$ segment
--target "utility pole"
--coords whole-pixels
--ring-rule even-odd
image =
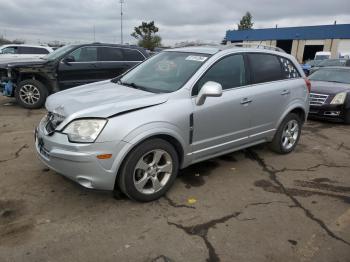
[[[123,8],[124,0],[120,0],[120,12],[121,10],[120,14],[121,20],[120,19],[121,33],[121,43],[123,46]]]
[[[96,42],[95,35],[95,25],[93,25],[93,42]]]

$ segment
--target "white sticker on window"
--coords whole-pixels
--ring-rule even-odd
[[[188,56],[185,60],[194,61],[201,62],[203,62],[208,58],[204,56],[199,56],[192,55]]]

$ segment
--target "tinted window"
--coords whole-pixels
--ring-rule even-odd
[[[98,50],[99,50],[98,53],[99,54],[98,61],[122,61],[124,60],[122,51],[120,48],[104,47],[99,47]]]
[[[19,53],[22,54],[47,54],[49,53],[48,50],[44,49],[44,48],[28,47],[19,47]]]
[[[281,64],[278,59],[278,57],[274,55],[264,54],[256,53],[258,54],[248,54],[248,56],[251,68],[252,82],[255,83],[260,83],[274,81],[283,79],[282,75]]]
[[[288,59],[283,57],[279,57],[279,58],[281,62],[283,71],[283,75],[285,79],[299,78],[300,76],[299,72],[298,71],[295,67],[293,63]]]
[[[144,57],[139,51],[131,49],[123,49],[124,55],[125,60],[128,61],[143,61],[145,58]]]
[[[74,57],[76,63],[77,62],[92,62],[97,61],[97,47],[82,47],[72,52],[70,55]]]
[[[18,50],[17,47],[8,47],[3,49],[2,48],[2,53],[5,54],[17,54]]]
[[[232,55],[222,59],[211,67],[197,83],[195,86],[192,94],[197,95],[200,89],[205,83],[209,81],[213,81],[221,84],[223,89],[228,89],[236,87],[245,85],[246,84],[244,60],[242,55]]]

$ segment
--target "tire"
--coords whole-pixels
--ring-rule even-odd
[[[297,144],[300,138],[302,123],[301,119],[298,115],[294,113],[289,113],[285,118],[280,125],[270,145],[271,150],[277,153],[282,154],[287,154],[293,151]]]
[[[24,80],[19,83],[15,90],[15,97],[17,101],[22,107],[30,109],[34,109],[41,108],[44,104],[48,95],[48,91],[42,83],[36,80],[30,79],[26,80]]]
[[[127,156],[123,163],[117,179],[119,188],[121,191],[131,199],[142,202],[147,202],[155,200],[165,194],[172,185],[177,175],[179,167],[179,158],[177,152],[171,144],[162,139],[150,139],[136,146]]]
[[[344,120],[345,124],[346,124],[350,125],[350,109],[348,109],[345,113],[345,119]]]

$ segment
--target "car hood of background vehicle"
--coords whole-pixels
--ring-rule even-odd
[[[11,66],[9,67],[24,66],[41,65],[47,62],[48,61],[38,58],[4,58],[0,56],[0,65],[3,66]]]
[[[49,96],[46,102],[46,107],[48,111],[70,118],[93,117],[101,117],[106,118],[129,111],[160,104],[167,101],[169,94],[156,94],[120,85],[107,80],[78,87],[59,92]]]
[[[331,94],[335,94],[346,91],[350,91],[350,84],[342,83],[331,82],[321,81],[312,81],[311,79],[311,91],[312,93]]]

